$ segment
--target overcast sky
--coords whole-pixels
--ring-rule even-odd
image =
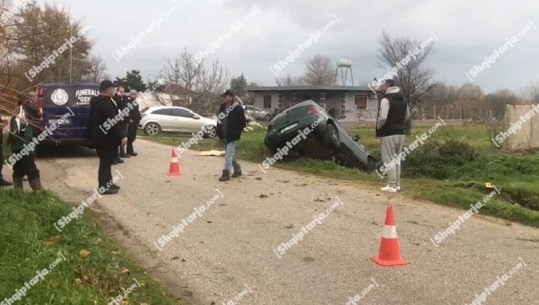
[[[249,82],[256,82],[260,85],[274,85],[275,74],[269,69],[279,60],[283,60],[314,33],[326,27],[326,32],[299,54],[299,58],[282,68],[277,74],[284,77],[287,73],[298,75],[303,72],[306,59],[315,54],[327,55],[336,61],[340,58],[351,58],[353,62],[353,76],[356,85],[364,85],[374,77],[382,77],[386,72],[379,68],[378,41],[383,29],[393,36],[405,36],[421,42],[436,37],[432,54],[428,63],[435,71],[435,79],[457,85],[470,82],[470,78],[487,92],[507,88],[515,91],[539,79],[539,30],[531,25],[539,27],[539,0],[502,1],[437,0],[425,1],[413,0],[373,1],[339,0],[328,1],[314,0],[253,0],[200,0],[196,1],[178,0],[139,0],[121,1],[99,0],[56,0],[52,3],[66,7],[76,19],[90,21],[95,27],[87,34],[95,44],[95,50],[106,62],[108,76],[124,76],[127,70],[141,70],[145,80],[149,77],[155,78],[164,65],[164,57],[175,57],[184,46],[193,54],[205,51],[231,30],[232,35],[206,59],[218,58],[232,76],[244,73]],[[507,40],[521,32],[525,32],[505,53],[495,56],[496,62],[488,68],[469,77],[464,74],[482,62],[505,44]],[[119,55],[112,56],[122,46],[126,47],[137,36],[142,38],[139,46]],[[147,28],[148,34],[139,34]]]

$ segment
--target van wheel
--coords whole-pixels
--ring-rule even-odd
[[[144,130],[145,134],[149,136],[154,136],[158,135],[161,131],[161,128],[159,124],[155,123],[149,123],[145,125]]]

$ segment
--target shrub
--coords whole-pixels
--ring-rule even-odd
[[[478,149],[469,144],[461,141],[452,140],[445,142],[431,140],[413,151],[407,156],[403,164],[403,176],[408,177],[425,177],[439,179],[447,179],[453,177],[458,176],[460,172],[459,168],[472,161],[476,160],[479,156]]]

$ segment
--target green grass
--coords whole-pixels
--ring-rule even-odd
[[[503,195],[492,197],[479,213],[494,216],[539,228],[539,158],[539,154],[521,155],[504,153],[495,149],[490,141],[489,128],[482,125],[469,125],[467,126],[445,126],[437,129],[426,142],[430,143],[456,141],[469,144],[477,153],[477,157],[472,160],[462,160],[458,156],[454,159],[457,163],[423,162],[422,158],[429,153],[427,145],[412,152],[403,164],[403,193],[415,199],[426,200],[439,204],[458,208],[469,209],[471,205],[482,199],[491,191],[485,187],[485,183],[491,183],[501,190]],[[331,161],[322,161],[303,158],[274,165],[279,168],[343,180],[371,187],[376,190],[386,183],[379,176],[340,166]],[[258,163],[270,154],[264,146],[263,141],[266,132],[263,127],[243,134],[237,148],[238,158]],[[360,135],[361,141],[375,157],[380,158],[380,142],[374,135],[374,129],[358,128],[351,128],[349,133]],[[163,135],[156,137],[144,137],[144,138],[172,146],[176,146],[189,140],[189,135]],[[204,139],[190,148],[196,150],[223,149],[217,138],[212,139]],[[428,133],[429,128],[414,128],[411,135],[407,136],[406,145],[411,144],[421,133]],[[458,155],[467,153],[456,150],[449,153]],[[432,176],[443,178],[436,179]]]
[[[178,304],[173,297],[167,294],[161,285],[152,280],[144,271],[136,267],[134,263],[122,253],[118,245],[102,231],[90,211],[85,211],[83,217],[68,224],[60,234],[53,225],[58,219],[69,214],[72,210],[69,205],[51,193],[42,191],[34,193],[0,189],[0,302],[5,298],[10,297],[26,283],[33,285],[17,304],[108,304],[112,298],[124,294],[123,290],[133,286],[133,291],[127,295],[128,304]],[[57,265],[37,283],[30,282],[36,275],[38,271],[47,268],[57,260]],[[139,288],[137,282],[141,284]]]

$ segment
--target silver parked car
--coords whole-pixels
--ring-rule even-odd
[[[244,110],[246,114],[256,119],[257,120],[264,120],[269,121],[271,116],[268,112],[257,107],[250,105],[244,105]]]
[[[205,136],[211,138],[216,136],[216,131],[217,121],[214,119],[202,117],[189,109],[183,107],[171,106],[154,106],[144,108],[141,112],[142,119],[139,124],[138,128],[143,129],[146,135],[153,136],[157,135],[162,132],[196,133],[202,130]]]

